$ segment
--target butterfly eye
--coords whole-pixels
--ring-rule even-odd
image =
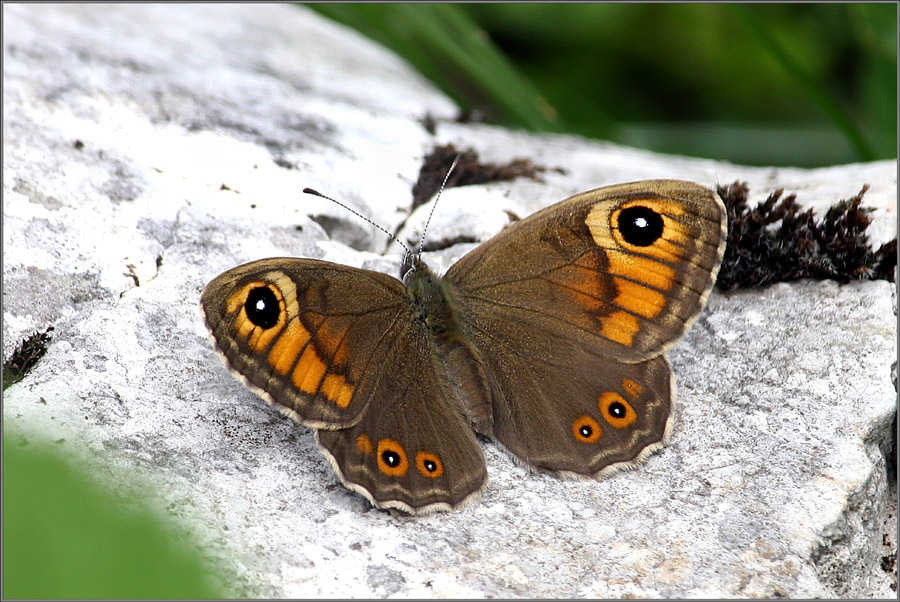
[[[418,470],[423,476],[431,478],[436,478],[442,475],[444,471],[443,465],[439,457],[431,453],[422,451],[418,453],[416,457],[416,462]]]
[[[273,327],[277,324],[281,309],[276,294],[267,286],[253,288],[249,292],[245,304],[245,310],[248,318],[254,325],[264,329],[268,329]]]
[[[633,245],[641,247],[650,246],[662,236],[664,225],[661,215],[649,207],[637,205],[623,209],[619,213],[617,223],[618,229],[625,241]]]

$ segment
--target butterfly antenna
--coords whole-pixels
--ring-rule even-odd
[[[423,230],[418,248],[417,254],[421,255],[424,247],[425,235],[438,202],[443,191],[451,174],[455,168],[462,154],[458,152],[446,174],[435,199]]]
[[[371,219],[343,203],[342,203],[311,188],[303,188],[304,193],[320,197],[333,202],[385,233],[393,240],[403,247],[408,255],[411,255],[411,251],[405,244],[389,231]]]

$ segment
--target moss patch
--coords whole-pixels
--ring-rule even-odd
[[[47,346],[51,340],[50,333],[53,329],[52,325],[42,332],[37,332],[20,342],[10,357],[3,365],[2,387],[4,391],[10,386],[22,380],[25,376],[47,351]]]
[[[482,163],[476,151],[470,148],[463,151],[458,150],[451,144],[435,147],[424,159],[416,182],[412,189],[413,199],[413,209],[428,201],[440,188],[455,158],[459,155],[459,161],[447,179],[446,188],[500,181],[507,181],[522,177],[531,178],[540,181],[540,174],[551,169],[534,163],[527,159],[515,159],[507,164]],[[561,173],[565,171],[560,168],[554,168]]]
[[[750,209],[747,201],[749,189],[746,183],[736,182],[730,185],[718,187],[718,192],[726,204],[728,216],[728,243],[716,286],[722,290],[759,286],[804,278],[829,279],[844,282],[857,279],[879,279],[894,280],[894,270],[897,264],[897,238],[872,251],[866,231],[871,222],[871,209],[859,206],[868,187],[864,185],[859,193],[832,206],[820,221],[811,209],[802,212],[793,193],[783,197],[783,190],[776,190],[764,201]]]

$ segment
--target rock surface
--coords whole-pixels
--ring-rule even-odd
[[[652,153],[569,137],[529,135],[488,126],[453,123],[454,105],[387,51],[302,9],[286,5],[4,5],[3,360],[30,332],[55,327],[48,352],[26,379],[4,392],[5,433],[51,442],[125,493],[138,480],[152,483],[159,496],[154,502],[228,570],[232,595],[275,597],[735,597],[895,597],[880,564],[885,517],[891,512],[883,446],[891,440],[897,398],[890,376],[897,338],[889,282],[800,282],[726,294],[714,293],[697,324],[669,354],[679,384],[673,441],[639,468],[601,481],[566,481],[525,471],[491,444],[484,445],[491,481],[481,501],[462,511],[416,518],[380,512],[338,484],[309,431],[281,416],[229,376],[209,344],[197,305],[202,286],[223,270],[253,259],[278,255],[316,257],[396,274],[399,261],[376,231],[336,205],[300,193],[305,185],[323,191],[391,229],[407,217],[411,184],[424,154],[437,142],[475,147],[490,162],[524,157],[553,168],[541,181],[521,180],[445,191],[428,236],[451,239],[461,232],[484,239],[517,216],[592,187],[643,178],[679,177],[710,185],[746,180],[756,201],[780,186],[820,210],[870,184],[865,203],[875,208],[874,245],[896,236],[896,163],[882,162],[811,170],[747,167]],[[443,268],[473,245],[457,245],[430,258]],[[311,214],[343,225],[333,241]],[[426,203],[406,223],[415,232],[431,207]],[[436,137],[418,121],[428,112],[439,119]]]

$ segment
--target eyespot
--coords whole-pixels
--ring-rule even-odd
[[[664,228],[664,224],[662,216],[651,208],[640,205],[635,205],[619,211],[616,220],[618,229],[625,241],[630,244],[641,247],[649,246],[656,242],[662,235]]]
[[[599,439],[602,434],[602,430],[598,422],[589,416],[585,415],[574,420],[572,424],[572,431],[576,440],[586,443],[594,443]]]
[[[643,389],[643,387],[635,381],[628,378],[624,378],[622,382],[622,386],[626,393],[633,399],[638,399]]]
[[[623,428],[632,424],[637,418],[637,414],[631,405],[619,394],[615,392],[605,392],[600,395],[598,404],[602,415],[607,422],[615,428]]]
[[[372,454],[373,450],[372,440],[365,434],[360,434],[356,439],[356,446],[358,451],[362,453],[367,455]]]
[[[379,469],[388,476],[399,477],[405,476],[409,468],[407,455],[401,444],[389,438],[385,438],[380,440],[377,447],[377,464]]]
[[[441,476],[444,471],[443,463],[438,456],[429,452],[421,451],[416,455],[416,464],[419,471],[423,476],[430,478],[436,478]]]
[[[258,327],[265,329],[269,329],[275,326],[278,322],[281,311],[279,300],[274,291],[268,286],[260,286],[249,290],[244,306],[247,317],[251,323]]]

